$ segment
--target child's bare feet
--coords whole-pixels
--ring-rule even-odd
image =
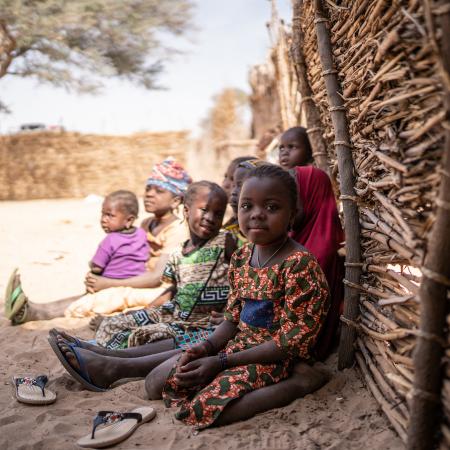
[[[320,388],[324,385],[331,379],[332,375],[323,363],[317,363],[312,366],[300,361],[299,363],[295,364],[290,379],[295,382],[297,389],[297,396],[300,397],[313,392]]]

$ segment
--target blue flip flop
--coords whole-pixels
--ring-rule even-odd
[[[78,371],[70,365],[60,348],[57,341],[54,337],[50,336],[48,339],[49,344],[61,363],[70,375],[87,389],[91,391],[98,392],[104,392],[110,390],[103,388],[99,387],[93,384],[87,371],[84,361],[79,353],[79,347],[75,344],[67,342],[66,344],[71,350],[71,351],[75,356],[79,365],[80,370]]]

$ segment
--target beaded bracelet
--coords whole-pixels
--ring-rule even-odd
[[[228,364],[228,358],[227,353],[226,353],[222,351],[218,353],[220,365],[221,365],[221,369],[224,370],[227,368]]]

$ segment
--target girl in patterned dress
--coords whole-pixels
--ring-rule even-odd
[[[286,404],[286,396],[273,387],[290,376],[297,360],[307,361],[311,359],[312,350],[327,313],[329,298],[327,282],[315,258],[303,247],[287,236],[296,215],[297,191],[295,180],[286,172],[275,165],[264,165],[254,169],[244,183],[239,200],[238,218],[240,227],[250,242],[233,254],[230,265],[229,276],[231,290],[223,322],[208,339],[184,352],[181,356],[176,355],[155,368],[146,379],[146,389],[151,399],[163,398],[167,406],[180,406],[176,418],[199,429],[244,419],[270,408]]]

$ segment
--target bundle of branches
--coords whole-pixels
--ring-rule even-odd
[[[444,118],[441,81],[438,71],[437,54],[429,35],[430,25],[423,3],[416,0],[391,2],[383,0],[343,0],[337,5],[333,2],[326,2],[336,74],[342,83],[344,103],[349,124],[353,157],[356,168],[356,198],[359,208],[362,236],[363,276],[360,283],[352,283],[352,287],[360,291],[360,318],[351,324],[359,331],[357,359],[369,387],[400,436],[405,440],[408,417],[407,399],[413,383],[412,353],[418,329],[420,311],[417,297],[428,234],[434,221],[434,209],[439,184],[443,137],[442,123]],[[330,161],[336,163],[332,118],[323,76],[331,75],[330,71],[323,72],[319,55],[315,24],[315,1],[304,0],[299,23],[304,35],[304,55],[314,102],[319,109]],[[440,30],[434,30],[438,40],[441,35]]]

